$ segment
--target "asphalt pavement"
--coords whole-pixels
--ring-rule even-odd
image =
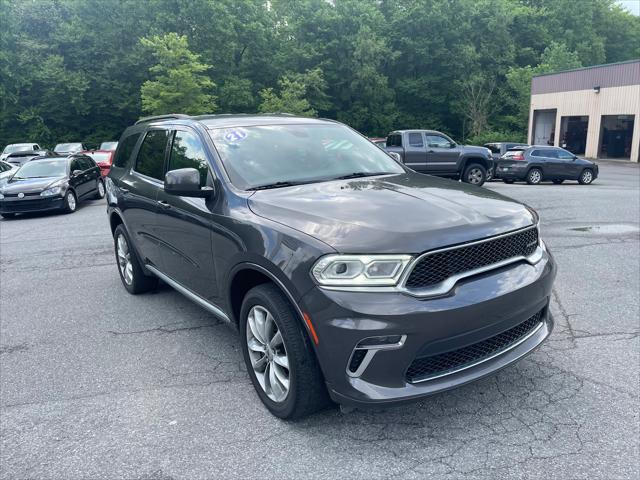
[[[640,170],[637,165],[602,163],[601,176],[592,186],[503,184],[495,181],[486,187],[528,203],[541,213],[543,235],[560,267],[551,305],[557,324],[551,339],[532,355],[496,375],[467,386],[400,407],[343,413],[335,407],[298,422],[284,422],[270,415],[260,403],[245,372],[237,333],[168,287],[140,296],[127,295],[118,278],[104,201],[86,202],[72,215],[39,215],[0,221],[0,479],[62,479],[115,478],[155,480],[207,478],[297,479],[302,478],[445,478],[623,479],[639,477],[640,294]]]

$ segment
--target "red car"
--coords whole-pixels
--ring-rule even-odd
[[[80,152],[92,158],[96,162],[100,169],[103,177],[107,176],[110,170],[112,164],[113,158],[115,151],[111,150],[89,150]]]

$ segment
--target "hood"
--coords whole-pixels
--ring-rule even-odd
[[[485,147],[473,146],[465,145],[463,146],[465,154],[466,153],[479,153],[483,155],[484,156],[492,156],[489,149]]]
[[[325,182],[277,189],[258,191],[248,199],[249,206],[255,214],[301,231],[322,241],[342,253],[418,253],[435,248],[481,239],[531,225],[535,221],[532,213],[522,204],[488,190],[445,179],[414,173],[379,177]]]
[[[66,178],[63,176],[61,177],[49,177],[25,179],[17,179],[13,178],[4,184],[2,186],[2,194],[23,193],[38,193],[49,187],[50,185]]]

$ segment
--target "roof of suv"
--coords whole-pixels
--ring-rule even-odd
[[[206,115],[191,116],[180,114],[171,114],[142,118],[135,125],[145,124],[172,123],[187,123],[198,122],[208,129],[232,127],[271,125],[302,124],[337,123],[332,120],[326,119],[304,117],[281,113],[269,113],[265,114],[228,114]]]

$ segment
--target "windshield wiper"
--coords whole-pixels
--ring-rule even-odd
[[[355,172],[341,176],[332,178],[332,180],[340,180],[345,179],[358,178],[372,176],[376,176],[390,174],[394,173],[392,172],[365,172],[361,171],[359,172]]]
[[[261,185],[249,188],[247,190],[251,191],[271,189],[284,187],[300,185],[306,183],[311,183],[309,182],[300,182],[284,181],[275,182],[270,184]]]

